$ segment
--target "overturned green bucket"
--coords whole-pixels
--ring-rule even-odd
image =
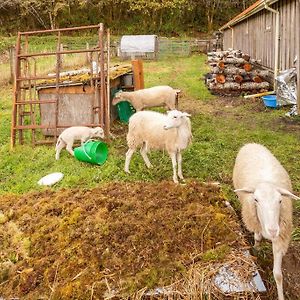
[[[106,160],[108,155],[108,148],[106,144],[106,143],[99,141],[88,141],[81,146],[74,149],[74,156],[80,161],[86,162],[94,164],[99,164],[99,165],[103,164]]]

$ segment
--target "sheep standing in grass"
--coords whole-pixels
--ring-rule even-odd
[[[254,232],[255,246],[257,246],[263,237],[272,241],[273,255],[274,262],[273,265],[273,274],[276,282],[278,295],[278,300],[284,300],[281,267],[283,257],[287,251],[290,240],[292,228],[292,205],[291,198],[296,199],[300,199],[292,193],[292,185],[288,174],[280,163],[267,148],[258,144],[247,144],[240,149],[237,156],[233,172],[233,182],[235,190],[242,205],[242,218],[248,230]]]
[[[187,148],[191,141],[192,136],[190,119],[188,118],[190,115],[186,113],[175,110],[169,111],[167,115],[151,111],[143,111],[135,113],[129,120],[127,139],[127,143],[129,148],[126,154],[125,171],[129,174],[129,166],[131,158],[137,147],[141,146],[140,152],[148,169],[152,166],[146,153],[151,149],[166,150],[171,157],[173,168],[173,182],[178,183],[178,178],[183,180],[182,169],[182,158],[181,151]],[[176,172],[177,162],[178,164],[178,177]]]
[[[70,154],[74,156],[74,153],[72,148],[75,140],[80,140],[82,145],[85,142],[89,139],[96,137],[104,138],[104,132],[102,128],[100,127],[91,128],[83,126],[74,126],[66,129],[60,134],[57,140],[56,147],[56,160],[58,160],[60,155],[61,150],[65,147],[66,147],[66,149]]]
[[[122,101],[129,101],[136,110],[136,111],[140,111],[148,107],[153,107],[166,105],[168,109],[173,110],[177,107],[177,95],[179,92],[179,90],[176,90],[169,86],[157,86],[153,87],[130,92],[125,92],[121,91],[116,94],[112,102],[113,106]]]

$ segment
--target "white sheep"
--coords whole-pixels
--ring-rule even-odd
[[[192,136],[190,119],[188,118],[190,115],[184,112],[175,110],[167,112],[167,115],[152,111],[144,111],[138,112],[132,115],[129,120],[127,139],[127,143],[129,148],[126,154],[125,168],[125,172],[129,173],[129,166],[131,158],[137,147],[141,146],[140,152],[148,169],[152,166],[146,153],[151,149],[166,150],[171,157],[173,168],[173,181],[178,184],[178,180],[176,172],[176,167],[178,162],[178,177],[183,180],[182,169],[182,158],[181,151],[187,148],[187,147],[191,142]]]
[[[91,128],[83,126],[74,126],[66,129],[60,134],[57,140],[56,147],[56,154],[55,156],[57,161],[59,159],[60,153],[63,148],[66,147],[66,149],[70,154],[74,156],[73,148],[72,148],[75,140],[80,140],[82,144],[88,140],[94,137],[97,137],[104,138],[104,132],[102,128],[100,127]]]
[[[255,247],[257,246],[263,237],[272,241],[273,255],[273,274],[276,282],[278,295],[278,300],[284,300],[283,291],[281,266],[283,257],[287,251],[290,240],[292,228],[292,205],[291,198],[296,199],[300,199],[292,193],[292,185],[288,174],[284,168],[268,149],[259,144],[252,143],[244,145],[238,153],[233,171],[233,182],[235,190],[242,205],[242,218],[248,230],[254,233]]]
[[[177,96],[180,91],[176,90],[169,86],[157,86],[153,87],[130,92],[121,91],[116,94],[112,102],[113,106],[122,101],[129,101],[136,110],[136,111],[140,111],[148,107],[153,107],[166,105],[168,109],[173,110],[177,107]]]

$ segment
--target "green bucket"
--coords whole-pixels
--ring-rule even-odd
[[[88,162],[89,163],[102,165],[106,160],[108,155],[108,148],[106,144],[106,143],[99,141],[92,141],[90,140],[86,142],[81,146],[74,149],[74,156],[80,161]]]
[[[122,101],[118,103],[117,104],[117,108],[120,121],[124,123],[128,123],[129,119],[136,111],[132,105],[127,101]]]

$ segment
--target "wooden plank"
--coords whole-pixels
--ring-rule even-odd
[[[143,67],[142,60],[132,60],[132,65],[134,80],[134,89],[136,90],[143,89],[144,87],[144,82]]]
[[[59,87],[61,95],[62,94],[93,94],[95,90],[95,88],[88,85],[75,85],[73,86],[67,86]],[[38,93],[41,94],[56,94],[56,88],[54,87],[44,87],[46,88],[39,89]]]

